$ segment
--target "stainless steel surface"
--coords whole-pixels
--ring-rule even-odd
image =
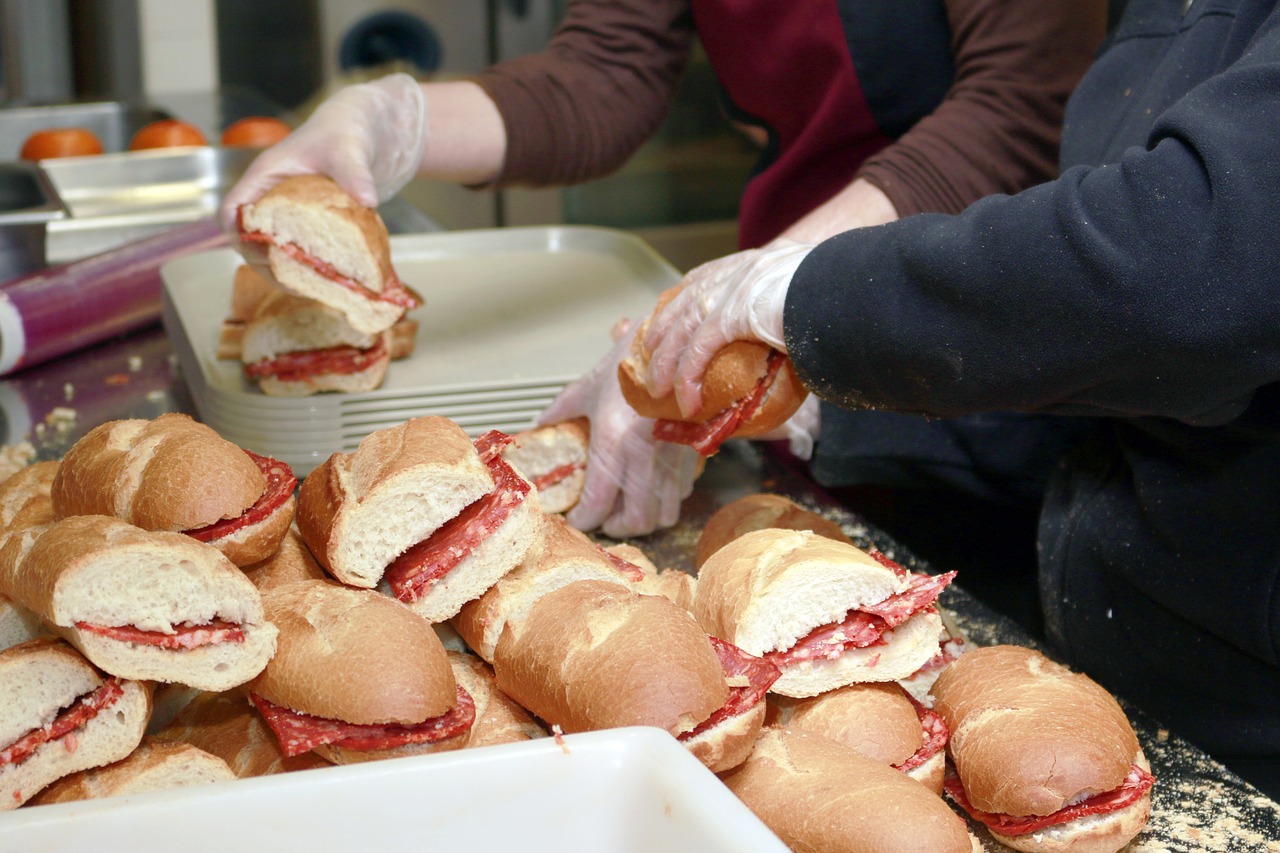
[[[5,280],[37,269],[45,263],[45,229],[48,224],[64,216],[65,212],[54,189],[43,172],[35,164],[20,162],[0,163],[0,280]]]
[[[83,127],[95,133],[102,142],[106,152],[126,151],[129,142],[136,131],[149,122],[166,117],[165,113],[153,107],[116,101],[104,101],[91,103],[68,103],[45,106],[25,106],[0,110],[0,160],[17,160],[24,142],[33,132],[44,129],[63,127]]]

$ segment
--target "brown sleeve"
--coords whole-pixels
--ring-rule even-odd
[[[687,0],[576,0],[570,4],[563,21],[545,50],[500,63],[471,78],[487,92],[502,114],[507,136],[507,159],[495,185],[546,185],[575,183],[603,175],[617,168],[653,133],[666,115],[669,101],[685,65],[694,30]]]
[[[1062,119],[1066,99],[1092,60],[1105,34],[1107,0],[947,0],[956,66],[956,79],[942,104],[895,143],[865,163],[858,174],[886,193],[901,217],[922,212],[956,213],[983,196],[995,193],[1013,193],[1055,177]]]

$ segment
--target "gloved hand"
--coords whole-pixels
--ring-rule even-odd
[[[618,538],[642,535],[678,522],[681,502],[690,494],[702,461],[695,450],[687,446],[655,441],[652,435],[654,420],[640,417],[624,399],[617,377],[618,363],[628,354],[637,323],[631,323],[608,354],[587,373],[566,387],[538,418],[539,425],[553,423],[585,415],[590,420],[590,438],[584,490],[577,504],[565,515],[570,524],[584,531],[599,527],[608,536]]]
[[[224,198],[218,215],[225,230],[234,230],[236,210],[242,204],[252,202],[285,177],[318,173],[330,176],[359,202],[371,208],[393,196],[416,174],[427,143],[426,99],[418,82],[405,73],[397,73],[366,83],[345,87],[324,101],[303,124],[283,140],[260,154]]]
[[[810,394],[805,399],[798,410],[784,423],[770,432],[756,436],[755,440],[767,441],[786,440],[791,453],[798,458],[806,461],[811,459],[816,440],[820,432],[821,422],[820,399]]]
[[[732,254],[695,268],[683,278],[681,291],[650,321],[643,344],[649,353],[648,390],[658,398],[674,391],[677,404],[685,417],[697,416],[702,404],[702,382],[708,362],[717,351],[736,340],[757,340],[785,353],[783,334],[783,311],[787,290],[793,273],[813,248],[813,244],[780,239],[761,248]]]

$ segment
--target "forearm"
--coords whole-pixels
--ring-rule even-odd
[[[898,219],[898,214],[889,198],[880,189],[864,179],[857,179],[837,194],[786,229],[780,236],[801,242],[818,243],[836,234],[856,228],[888,223]]]
[[[480,86],[469,81],[422,84],[427,104],[427,142],[419,169],[420,176],[472,185],[491,183],[501,170],[505,159],[507,137],[503,120],[494,102]]]

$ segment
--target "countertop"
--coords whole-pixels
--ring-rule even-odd
[[[104,421],[121,418],[150,418],[169,411],[195,412],[163,330],[158,326],[31,369],[0,382],[0,407],[6,444],[29,440],[40,459],[57,459],[87,430]],[[1139,709],[1125,704],[1157,779],[1150,825],[1126,851],[1132,853],[1215,851],[1280,851],[1280,806],[1158,722],[1158,709]],[[744,495],[762,490],[782,494],[839,523],[859,546],[876,548],[916,571],[931,570],[907,550],[826,495],[785,456],[764,445],[730,442],[708,465],[676,526],[636,541],[660,566],[692,571],[694,546],[704,523],[719,506]],[[1038,645],[1013,622],[995,613],[964,591],[962,578],[946,590],[941,602],[969,642],[981,645],[1008,643]],[[989,851],[1006,849],[984,836]]]

